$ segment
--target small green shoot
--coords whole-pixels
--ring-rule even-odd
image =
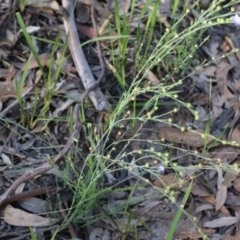
[[[183,198],[181,205],[180,205],[176,214],[170,228],[168,235],[167,234],[166,240],[172,240],[179,221],[183,212],[183,209],[189,197],[192,187],[192,180],[191,182],[186,190],[186,191]]]

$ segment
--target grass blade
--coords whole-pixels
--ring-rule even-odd
[[[186,203],[190,194],[190,193],[192,186],[192,182],[191,182],[188,187],[186,192],[185,193],[181,206],[180,205],[177,212],[175,216],[171,226],[170,229],[170,230],[167,236],[166,240],[172,240],[173,238],[174,233],[176,229],[177,225],[179,221],[183,211],[183,207],[180,207],[183,206],[186,204]]]

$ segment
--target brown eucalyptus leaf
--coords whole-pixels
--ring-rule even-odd
[[[235,147],[227,146],[220,146],[216,148],[212,151],[212,156],[211,158],[219,161],[224,164],[229,164],[233,162],[240,153],[240,149]]]
[[[48,203],[45,201],[41,199],[34,197],[29,197],[29,198],[19,201],[18,202],[19,205],[24,209],[30,212],[35,213],[41,214],[45,213],[48,207]]]
[[[180,189],[185,188],[189,186],[189,182],[185,180],[183,184],[180,184],[181,181],[177,175],[167,174],[169,175],[161,175],[155,180],[153,184],[158,187],[163,188],[167,186],[168,186],[173,189]]]
[[[221,169],[218,167],[216,167],[218,174],[218,179],[217,190],[216,199],[215,210],[218,211],[224,204],[226,200],[227,194],[227,186],[223,184],[223,180],[224,181],[222,169]]]
[[[233,98],[233,94],[231,92],[228,87],[227,79],[228,71],[234,67],[232,66],[225,61],[227,60],[222,60],[218,65],[216,71],[216,79],[218,80],[217,84],[218,82],[219,89],[224,96],[228,99]]]
[[[191,190],[191,193],[195,195],[196,196],[204,197],[209,196],[212,194],[203,186],[199,184],[194,184]]]
[[[226,186],[222,184],[218,190],[216,195],[216,199],[215,210],[218,211],[224,204],[226,200],[227,196],[227,186]]]
[[[84,34],[86,36],[92,39],[97,37],[97,35],[94,29],[91,27],[80,24],[76,24],[77,28],[77,30]]]
[[[230,170],[229,171],[228,170],[224,176],[224,179],[223,184],[227,186],[228,188],[232,186],[233,185],[233,181],[237,178],[239,174],[238,171]]]
[[[209,203],[210,203],[215,206],[216,204],[216,200],[214,196],[207,196],[202,198]],[[226,216],[231,216],[230,212],[228,210],[225,206],[221,206],[219,210]]]
[[[12,207],[9,203],[3,211],[2,210],[3,216],[3,220],[10,225],[17,226],[23,226],[30,227],[28,226],[39,227],[50,226],[55,224],[61,220],[61,218],[47,218],[43,217],[33,214],[27,212],[13,207]]]
[[[197,213],[207,210],[214,209],[214,206],[212,204],[208,203],[204,204],[202,204],[198,207],[196,209],[196,213]]]
[[[238,221],[238,217],[220,217],[222,218],[215,219],[211,221],[204,222],[203,225],[204,227],[213,228],[217,228],[227,226],[229,226],[234,224]]]
[[[229,192],[227,196],[226,203],[227,204],[233,207],[235,206],[239,207],[240,205],[240,196],[236,195],[235,195],[231,192]]]
[[[201,135],[202,133],[203,135],[203,131],[194,132],[186,131],[181,131],[180,129],[172,128],[162,128],[159,133],[160,138],[168,141],[171,142],[183,144],[185,144],[192,147],[203,147],[206,140],[207,143],[208,144],[214,140],[213,136],[209,135],[207,139],[205,140]]]
[[[48,53],[44,53],[40,55],[39,58],[40,62],[42,66],[46,66],[48,62],[50,59],[50,54]],[[28,70],[32,70],[31,69],[39,67],[38,64],[37,60],[34,58],[32,58],[29,64],[28,69]],[[24,71],[26,67],[26,65],[27,63],[23,65],[21,70]]]

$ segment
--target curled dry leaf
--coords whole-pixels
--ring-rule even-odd
[[[61,220],[61,218],[47,218],[32,214],[19,209],[13,207],[9,204],[2,212],[3,212],[3,220],[10,225],[17,226],[25,226],[30,227],[28,226],[39,227],[50,226],[55,224]]]
[[[201,134],[203,134],[203,131],[192,132],[188,131],[182,131],[178,129],[174,128],[162,128],[159,133],[160,138],[163,139],[164,139],[170,142],[185,144],[192,147],[203,147],[206,140],[207,145],[213,141],[214,137],[211,135],[208,136],[207,139],[204,139]]]
[[[222,169],[221,169],[218,167],[216,167],[216,168],[218,172],[218,179],[217,190],[216,199],[215,210],[218,211],[224,204],[226,200],[227,196],[227,186],[223,184],[224,181]]]
[[[204,223],[203,224],[204,227],[213,228],[217,228],[227,226],[233,225],[234,224],[238,221],[238,217],[220,217],[222,218],[215,219],[211,221],[208,221]]]

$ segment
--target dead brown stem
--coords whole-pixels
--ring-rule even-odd
[[[68,229],[70,234],[72,238],[76,238],[78,237],[74,228],[72,224],[70,223],[72,222],[68,223]],[[66,218],[67,214],[66,211],[67,210],[63,208],[62,204],[59,204],[59,208],[61,211],[61,215],[62,213],[63,218]]]

